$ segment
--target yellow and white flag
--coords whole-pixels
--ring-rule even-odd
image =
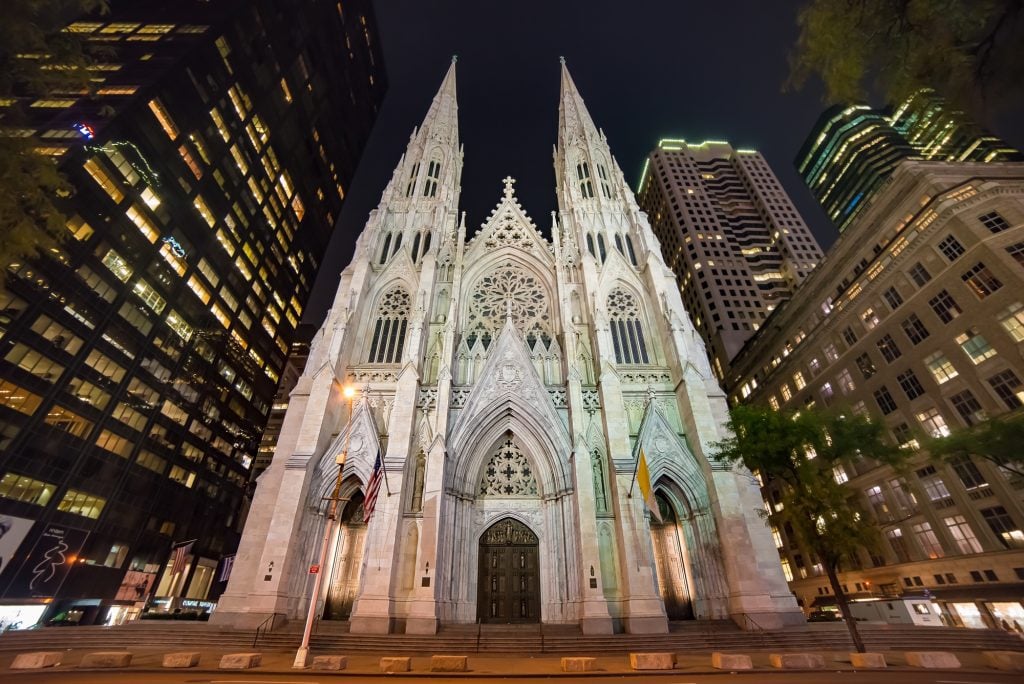
[[[639,454],[637,473],[637,483],[645,504],[652,515],[659,523],[663,522],[657,502],[651,485],[649,472],[644,453],[641,447]]]

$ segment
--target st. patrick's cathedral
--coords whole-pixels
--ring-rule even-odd
[[[547,240],[517,199],[512,177],[495,189],[496,207],[474,234],[458,211],[463,160],[458,127],[454,60],[363,231],[290,401],[273,462],[259,481],[232,575],[212,621],[253,628],[274,613],[298,621],[307,613],[316,570],[322,574],[322,619],[347,620],[352,633],[435,633],[441,625],[479,622],[578,625],[584,634],[667,632],[669,620],[722,619],[768,627],[803,621],[762,516],[758,486],[751,474],[715,461],[714,444],[723,438],[728,407],[645,214],[640,211],[602,132],[595,126],[566,67],[562,65],[555,166],[557,203]],[[340,502],[323,567],[318,567],[328,507],[344,452]],[[639,452],[643,450],[660,516],[649,512],[633,481]],[[364,501],[379,452],[385,474],[367,523]]]

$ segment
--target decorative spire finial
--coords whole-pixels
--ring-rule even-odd
[[[564,56],[560,56],[559,59],[561,65],[565,65],[566,61]]]
[[[517,181],[510,176],[506,176],[503,180],[504,186],[504,196],[507,198],[512,198],[514,194],[513,184]]]
[[[453,64],[457,63],[458,59],[458,55],[457,54],[453,54],[451,60]]]

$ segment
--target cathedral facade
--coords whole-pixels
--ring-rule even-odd
[[[323,575],[319,610],[324,619],[348,620],[353,633],[434,633],[443,623],[576,623],[584,633],[659,633],[675,619],[729,619],[766,628],[803,621],[763,519],[757,483],[750,474],[716,462],[713,444],[725,437],[726,402],[649,225],[563,63],[556,152],[557,205],[548,240],[516,200],[513,178],[506,178],[495,208],[474,236],[458,211],[462,157],[458,131],[454,61],[360,237],[290,403],[272,464],[261,476],[231,578],[212,621],[253,628],[274,613],[301,620],[308,608],[316,570]],[[641,449],[646,456],[659,514],[649,513],[633,479]],[[332,522],[325,564],[317,566],[341,459],[338,518]],[[379,453],[385,474],[367,524],[364,501]]]

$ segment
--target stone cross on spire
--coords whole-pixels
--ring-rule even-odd
[[[512,198],[514,193],[513,184],[517,181],[510,176],[506,176],[503,180],[504,186],[504,196],[507,198]]]

